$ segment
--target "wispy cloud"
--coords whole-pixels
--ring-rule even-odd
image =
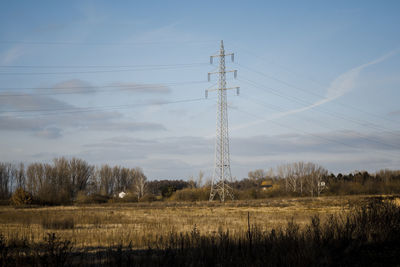
[[[61,137],[61,129],[60,129],[56,127],[49,127],[40,130],[35,133],[35,136],[41,137],[47,139],[52,139],[56,138]]]
[[[53,89],[57,90],[57,92],[62,92],[81,93],[86,93],[95,92],[95,87],[93,86],[88,82],[84,81],[80,79],[73,79],[64,81],[58,83],[53,86]]]
[[[134,121],[128,120],[120,113],[115,111],[97,110],[94,112],[87,112],[87,110],[50,97],[26,93],[18,95],[6,95],[11,92],[4,92],[0,94],[0,131],[14,131],[29,132],[38,137],[50,139],[61,137],[64,130],[68,130],[75,129],[91,131],[110,131],[114,132],[135,131],[166,131],[165,125],[159,123]]]
[[[13,62],[19,58],[24,54],[24,50],[21,45],[16,45],[12,47],[4,52],[0,58],[0,63],[3,65],[9,64]]]
[[[400,110],[395,110],[389,113],[387,114],[391,116],[396,116],[400,115]]]
[[[114,82],[108,83],[101,85],[94,85],[87,81],[79,79],[72,79],[59,82],[48,88],[54,89],[57,93],[92,93],[102,91],[111,91],[112,88],[114,92],[118,91],[130,93],[145,94],[168,94],[172,92],[171,88],[169,86],[162,84],[149,84],[130,82]]]
[[[399,53],[400,49],[396,49],[374,60],[351,69],[344,73],[340,75],[334,80],[331,83],[326,92],[325,97],[309,105],[299,108],[277,113],[263,119],[256,120],[248,123],[242,124],[232,127],[232,130],[237,130],[247,128],[262,122],[266,120],[272,120],[299,113],[306,111],[333,101],[341,97],[349,92],[354,88],[355,88],[357,79],[362,70],[368,67],[382,62],[390,58]]]
[[[322,164],[332,171],[341,170],[354,170],[354,168],[367,169],[371,167],[376,169],[386,167],[391,168],[398,165],[399,151],[393,146],[385,145],[400,143],[399,137],[395,137],[390,133],[368,133],[368,139],[380,141],[375,143],[359,137],[360,133],[355,131],[337,131],[335,132],[323,132],[318,134],[318,138],[304,134],[276,135],[263,135],[239,138],[234,136],[230,141],[232,156],[232,167],[235,168],[235,172],[241,179],[250,169],[273,167],[284,162],[297,161],[310,161]],[[96,158],[100,155],[106,155],[112,160],[117,160],[118,164],[130,162],[133,158],[135,163],[145,168],[147,174],[153,177],[162,177],[172,169],[181,176],[193,174],[193,170],[205,170],[207,174],[211,174],[213,163],[213,156],[214,144],[212,139],[191,136],[144,139],[128,136],[120,136],[105,139],[95,143],[84,145],[85,150],[79,155],[91,160],[104,160],[104,158]]]
[[[355,88],[357,79],[362,70],[368,67],[382,62],[397,54],[399,52],[399,48],[395,50],[390,52],[378,58],[367,63],[363,64],[348,71],[340,75],[332,82],[330,86],[327,90],[326,97],[308,106],[298,109],[293,110],[288,114],[292,114],[304,111],[324,104],[332,101],[344,95],[349,92],[354,88]],[[282,114],[287,115],[286,112]]]
[[[39,110],[44,108],[47,109],[62,109],[73,108],[73,106],[64,102],[50,97],[32,94],[26,93],[16,93],[12,91],[4,92],[0,93],[0,113],[5,112],[10,109],[14,111],[27,110]]]

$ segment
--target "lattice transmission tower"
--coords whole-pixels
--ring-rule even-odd
[[[229,184],[232,180],[230,165],[229,140],[228,125],[227,94],[227,90],[232,89],[236,89],[236,93],[239,94],[239,87],[234,87],[226,88],[226,73],[230,72],[234,72],[234,79],[237,75],[237,70],[225,70],[225,56],[231,56],[232,63],[234,60],[234,53],[225,53],[223,41],[221,40],[220,50],[218,55],[210,56],[210,63],[213,64],[213,58],[218,57],[219,59],[219,67],[218,71],[208,73],[208,79],[210,82],[210,74],[218,74],[219,78],[218,84],[218,88],[214,89],[207,89],[205,92],[207,99],[209,91],[218,91],[217,110],[216,132],[215,149],[215,163],[209,200],[212,201],[217,193],[219,196],[221,201],[225,201],[227,196],[234,200],[233,189]]]

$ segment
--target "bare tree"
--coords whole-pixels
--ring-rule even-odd
[[[71,194],[74,198],[75,197],[79,191],[86,191],[87,188],[91,179],[94,175],[94,166],[89,165],[86,161],[80,159],[74,158],[72,158],[69,163],[69,174],[72,186],[72,190]]]
[[[2,199],[6,199],[10,197],[12,188],[13,172],[13,168],[12,164],[8,163],[0,163],[0,198]]]
[[[284,165],[281,165],[277,167],[277,172],[278,176],[280,179],[284,179],[285,181],[285,191],[288,192],[289,188],[288,179],[286,179],[286,174]]]
[[[326,169],[320,166],[313,163],[307,163],[305,166],[306,171],[305,176],[305,184],[308,192],[309,192],[312,198],[315,195],[319,196],[320,194],[323,189],[322,183],[323,179],[327,176],[328,172]]]
[[[324,188],[322,185],[323,180],[327,174],[327,170],[322,167],[312,163],[297,162],[295,163],[287,164],[278,166],[278,175],[281,179],[285,179],[285,185],[286,191],[297,192],[301,194],[305,192],[309,192],[312,196],[319,195]]]
[[[275,175],[273,168],[271,168],[267,171],[266,176],[267,177],[272,179],[276,176]]]
[[[144,174],[142,170],[142,169],[137,167],[137,168],[131,170],[131,172],[134,178],[133,189],[133,190],[136,195],[138,200],[139,200],[145,195],[146,189],[146,184],[147,178]]]
[[[119,166],[114,166],[112,170],[112,178],[114,182],[114,192],[118,193],[119,192],[122,190],[121,172],[121,167]]]
[[[54,167],[50,164],[39,164],[42,166],[43,172],[37,174],[41,174],[41,177],[38,177],[40,182],[36,183],[37,187],[37,197],[43,201],[44,202],[52,203],[56,203],[57,202],[63,198],[63,194],[60,194],[60,186],[58,186],[57,171],[55,167]]]
[[[133,183],[133,180],[130,174],[130,170],[127,168],[121,168],[120,171],[120,186],[119,190],[121,190],[125,191],[131,188]]]
[[[192,190],[193,189],[197,187],[196,182],[194,176],[190,176],[188,180],[189,186]]]
[[[21,188],[25,190],[26,181],[25,168],[23,163],[20,163],[17,170],[16,179],[16,184],[17,188]]]
[[[297,185],[298,179],[297,181],[298,176],[295,172],[294,167],[293,169],[293,164],[287,164],[279,166],[278,167],[278,175],[281,179],[285,179],[285,187],[286,191],[290,191],[295,192],[297,191]]]
[[[304,187],[305,185],[305,181],[309,171],[309,164],[307,164],[303,162],[295,162],[297,163],[293,163],[294,173],[296,174],[298,181],[299,186],[299,190],[300,194],[303,194]]]
[[[100,169],[98,170],[98,174],[100,182],[100,191],[103,195],[107,195],[109,196],[113,194],[114,190],[114,184],[112,168],[109,165],[105,164],[106,165],[102,165]]]
[[[79,191],[87,194],[98,193],[109,196],[121,190],[132,190],[137,195],[138,199],[142,198],[146,192],[147,179],[143,172],[140,168],[131,169],[118,166],[112,167],[106,164],[97,169],[85,161],[77,158],[67,159],[62,157],[60,158],[55,158],[52,163],[43,164],[41,163],[33,163],[28,165],[26,172],[23,164],[20,164],[18,168],[11,164],[0,163],[0,197],[9,197],[12,191],[15,187],[13,183],[17,186],[25,189],[34,196],[45,203],[53,203],[55,204],[68,203],[76,197]],[[200,182],[202,175],[199,174]]]
[[[26,174],[27,178],[27,191],[33,195],[37,195],[41,187],[43,186],[44,182],[44,168],[43,164],[39,163],[31,163],[27,168]]]
[[[199,171],[196,183],[197,187],[198,188],[200,188],[201,187],[203,183],[204,173],[203,171]]]
[[[265,178],[266,176],[266,174],[264,170],[262,169],[258,169],[254,171],[250,171],[248,174],[248,177],[249,179],[254,181],[256,180],[260,180]]]
[[[191,188],[200,188],[202,185],[204,176],[204,172],[203,171],[199,171],[199,173],[197,177],[198,178],[196,178],[192,176],[189,177],[189,184]]]

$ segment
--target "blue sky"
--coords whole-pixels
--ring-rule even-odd
[[[235,63],[227,63],[227,69],[238,69],[238,79],[228,76],[228,86],[241,86],[240,96],[228,93],[232,175],[239,179],[245,177],[250,170],[273,168],[280,164],[298,161],[312,161],[335,173],[362,170],[374,171],[384,168],[398,169],[400,161],[400,108],[398,104],[400,79],[400,3],[395,1],[119,1],[1,1],[0,9],[0,160],[14,162],[48,162],[59,156],[80,157],[93,164],[107,163],[131,167],[141,166],[150,179],[195,177],[201,169],[209,178],[213,170],[216,105],[215,94],[204,100],[204,90],[215,85],[216,77],[207,83],[207,73],[216,70],[217,64],[209,65],[209,56],[219,51],[219,43],[223,38],[227,52],[235,52]]]

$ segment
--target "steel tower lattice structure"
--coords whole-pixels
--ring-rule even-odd
[[[218,91],[217,112],[216,130],[215,151],[215,163],[209,200],[212,201],[217,194],[219,195],[221,201],[225,201],[226,197],[234,198],[232,187],[228,184],[232,179],[230,165],[229,141],[228,124],[227,94],[227,90],[232,89],[236,89],[237,94],[239,94],[239,87],[226,88],[226,73],[233,72],[236,79],[237,74],[237,70],[225,70],[225,56],[231,56],[232,63],[234,60],[234,53],[225,54],[223,41],[221,40],[220,50],[218,55],[214,55],[210,57],[210,62],[212,65],[214,56],[219,58],[219,68],[217,72],[212,72],[208,73],[208,79],[210,82],[210,74],[218,74],[219,78],[218,84],[218,88],[206,90],[206,99],[208,96],[208,91]]]

